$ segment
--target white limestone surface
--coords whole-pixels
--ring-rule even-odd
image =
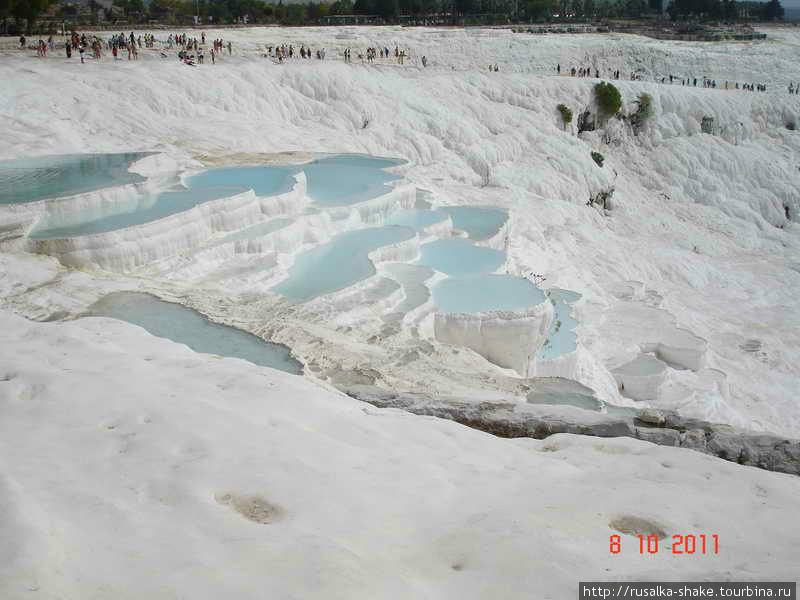
[[[0,314],[0,553],[0,597],[15,600],[26,598],[211,599],[233,596],[247,600],[268,597],[322,599],[537,597],[559,599],[575,595],[578,580],[795,580],[800,549],[796,511],[800,479],[727,462],[688,450],[661,447],[633,439],[603,439],[558,435],[542,441],[502,439],[444,420],[373,408],[302,378],[241,361],[197,354],[121,321],[94,318],[68,323],[33,323],[2,310]],[[721,552],[689,557],[662,552],[643,560],[635,536],[617,530],[718,534]],[[610,535],[621,535],[622,553],[610,553]]]
[[[139,61],[79,61],[53,53],[45,60],[14,49],[14,40],[0,41],[0,159],[78,152],[153,151],[181,168],[280,161],[298,163],[323,153],[353,153],[404,158],[403,182],[428,191],[433,204],[494,206],[509,211],[506,266],[510,275],[541,274],[549,285],[580,291],[586,300],[577,315],[584,352],[574,375],[607,402],[625,403],[609,371],[657,343],[673,348],[669,336],[643,336],[654,314],[618,305],[615,285],[641,281],[642,297],[633,299],[672,316],[670,324],[705,342],[704,358],[688,355],[681,344],[665,359],[685,370],[667,400],[682,411],[790,436],[800,433],[800,293],[800,241],[798,237],[800,137],[786,126],[800,111],[785,87],[800,80],[795,54],[800,35],[792,28],[767,28],[767,42],[706,44],[660,41],[622,34],[533,36],[502,29],[441,29],[390,27],[300,28],[256,28],[209,30],[206,35],[232,41],[234,54],[192,69],[154,51],[143,51]],[[438,343],[422,309],[401,326],[391,326],[365,305],[348,312],[333,299],[290,309],[276,305],[263,292],[291,261],[293,249],[312,246],[329,233],[308,228],[281,253],[256,241],[245,254],[197,258],[192,249],[164,261],[164,270],[145,268],[116,276],[61,277],[42,287],[23,287],[12,299],[0,301],[25,315],[71,314],[102,285],[166,288],[218,320],[245,323],[254,331],[269,329],[325,378],[343,368],[373,372],[403,388],[445,392],[496,393],[509,374],[478,355]],[[653,118],[637,136],[621,121],[607,131],[580,134],[560,126],[555,106],[565,102],[576,114],[591,103],[596,79],[555,76],[556,63],[564,68],[589,64],[605,76],[619,68],[624,112],[631,113],[641,92],[653,96]],[[262,58],[264,45],[278,43],[326,47],[328,59],[273,63]],[[395,44],[409,51],[408,62],[343,63],[342,50]],[[757,93],[656,83],[668,75],[768,84],[767,92]],[[0,229],[5,251],[20,252],[26,225]],[[615,187],[609,211],[585,205],[590,195]],[[697,375],[685,366],[721,371],[729,392]],[[715,134],[702,133],[700,124],[706,115],[715,118]],[[265,214],[265,220],[285,216],[294,204]],[[602,169],[590,157],[591,150],[605,155]],[[146,167],[166,177],[166,164]],[[501,72],[489,73],[485,66],[498,63]],[[640,81],[627,80],[633,70],[643,75]]]
[[[621,394],[635,400],[645,401],[658,399],[660,390],[667,376],[668,366],[657,357],[649,354],[642,354],[632,361],[618,367],[611,372],[621,387]]]

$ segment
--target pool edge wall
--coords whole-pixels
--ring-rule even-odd
[[[282,195],[262,198],[257,196],[250,190],[199,204],[188,210],[146,223],[103,233],[66,238],[28,240],[28,251],[56,257],[65,266],[77,268],[96,268],[119,272],[125,272],[200,245],[216,233],[233,231],[268,220],[268,212],[263,205],[269,203],[304,205],[305,190],[302,182],[297,182],[292,190]]]
[[[551,302],[542,302],[536,305],[517,311],[497,311],[477,313],[455,313],[437,312],[434,316],[434,337],[441,343],[469,348],[497,366],[515,370],[521,377],[527,377],[533,356],[545,341],[554,316],[553,308]]]

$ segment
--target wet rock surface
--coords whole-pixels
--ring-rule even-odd
[[[800,440],[787,439],[773,434],[750,431],[682,416],[674,412],[649,408],[638,410],[633,415],[612,415],[560,404],[534,404],[511,401],[485,401],[413,392],[397,392],[370,385],[351,385],[338,388],[349,396],[380,408],[397,408],[414,414],[448,419],[497,436],[506,438],[527,437],[542,439],[559,432],[600,437],[632,437],[660,445],[687,448],[740,464],[778,472],[800,475]],[[564,394],[566,405],[570,394],[586,394],[585,389],[576,389],[576,382],[564,379],[550,378],[542,384],[542,392],[550,396]]]

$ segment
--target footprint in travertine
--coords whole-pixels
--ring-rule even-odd
[[[609,527],[621,533],[633,536],[646,535],[657,535],[660,540],[668,536],[663,527],[652,521],[639,517],[627,515],[622,515],[614,519],[609,523]]]
[[[216,501],[220,504],[229,506],[234,510],[247,519],[260,524],[269,524],[279,519],[283,514],[283,510],[279,507],[271,504],[261,497],[257,496],[242,496],[232,493],[216,494],[215,497]]]
[[[26,383],[24,379],[18,377],[17,373],[10,372],[0,373],[0,401],[17,401],[26,402],[34,400],[47,389],[45,385],[40,383],[30,384]]]
[[[761,350],[762,344],[760,340],[754,339],[748,339],[739,346],[741,350],[746,352],[753,353],[757,352]]]
[[[767,353],[764,349],[763,344],[759,339],[748,339],[739,345],[739,348],[743,351],[751,354],[758,360],[766,364],[769,360],[769,357]]]

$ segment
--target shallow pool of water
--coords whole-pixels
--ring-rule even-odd
[[[322,158],[302,166],[301,170],[305,173],[307,180],[307,195],[322,206],[339,206],[353,204],[386,194],[393,189],[388,182],[400,179],[398,175],[388,172],[386,168],[402,165],[403,161],[392,159],[355,155],[340,155]]]
[[[187,178],[185,182],[188,187],[194,189],[213,187],[241,187],[253,190],[257,196],[270,196],[285,193],[291,190],[295,183],[294,174],[300,171],[296,166],[278,166],[264,165],[259,166],[229,167],[210,169]]]
[[[641,354],[633,360],[615,369],[614,372],[622,375],[637,376],[641,377],[658,375],[666,371],[667,365],[663,361],[659,360],[656,356],[648,354]]]
[[[483,240],[494,236],[508,219],[508,212],[499,208],[471,206],[444,206],[437,209],[449,215],[452,219],[454,228],[466,232],[471,240]]]
[[[156,195],[118,203],[101,209],[85,210],[63,213],[51,214],[42,219],[28,236],[35,239],[47,239],[82,236],[109,232],[154,221],[175,214],[186,211],[200,204],[216,199],[233,196],[247,191],[243,188],[204,188],[163,192]]]
[[[416,193],[416,197],[414,207],[419,210],[427,210],[431,208],[432,204],[430,200],[433,198],[433,193],[430,191],[425,189],[417,188]]]
[[[430,297],[430,291],[425,282],[432,277],[434,273],[430,268],[422,266],[402,263],[391,263],[384,267],[386,272],[403,287],[404,300],[394,308],[394,312],[404,314],[410,312],[425,303]]]
[[[620,406],[609,404],[604,404],[603,411],[604,412],[610,415],[625,416],[629,416],[634,417],[638,416],[640,411],[638,409],[631,407]]]
[[[385,225],[398,225],[412,228],[419,231],[436,223],[442,222],[447,218],[446,214],[435,211],[410,209],[408,210],[399,210],[392,213],[385,221]]]
[[[307,183],[307,195],[318,204],[324,206],[342,206],[364,201],[387,193],[392,189],[387,183],[401,178],[385,169],[403,164],[400,160],[358,155],[333,155],[320,158],[303,165],[272,165],[216,168],[201,172],[186,179],[187,186],[194,188],[214,186],[233,186],[250,188],[259,196],[270,196],[289,192],[295,183],[294,175],[304,172]]]
[[[374,274],[375,269],[367,254],[378,248],[410,239],[416,234],[413,229],[395,226],[386,226],[345,232],[334,237],[330,242],[299,254],[289,271],[289,277],[274,287],[274,291],[294,301],[307,301],[319,296],[343,289]]]
[[[198,312],[182,305],[163,301],[149,294],[130,292],[120,292],[107,295],[90,308],[89,315],[115,318],[140,326],[153,335],[184,344],[196,352],[239,358],[260,366],[270,367],[294,374],[303,374],[303,365],[290,356],[288,347],[267,341],[247,332],[231,327],[211,322]]]
[[[578,322],[573,318],[571,304],[575,302],[581,297],[578,293],[568,290],[563,290],[556,288],[550,288],[550,299],[553,304],[555,314],[545,344],[537,351],[536,358],[547,360],[575,351],[577,346],[577,336],[574,330]]]
[[[112,186],[143,182],[145,178],[128,170],[133,163],[152,154],[144,152],[130,153],[98,154],[73,154],[35,157],[0,162],[0,204],[10,204],[23,203],[90,192]]]
[[[492,273],[505,263],[505,253],[494,249],[477,246],[462,238],[447,238],[438,240],[422,245],[420,249],[421,254],[418,263],[435,269],[443,273],[454,276],[473,275],[483,273]]]
[[[545,301],[545,294],[527,279],[505,275],[486,274],[477,276],[450,278],[440,281],[432,287],[433,302],[440,311],[455,313],[473,313],[503,310],[518,310],[537,305]]]
[[[564,392],[566,393],[548,395],[531,393],[527,399],[528,403],[540,405],[565,405],[598,412],[603,409],[604,403],[600,400],[589,394],[583,394]]]

